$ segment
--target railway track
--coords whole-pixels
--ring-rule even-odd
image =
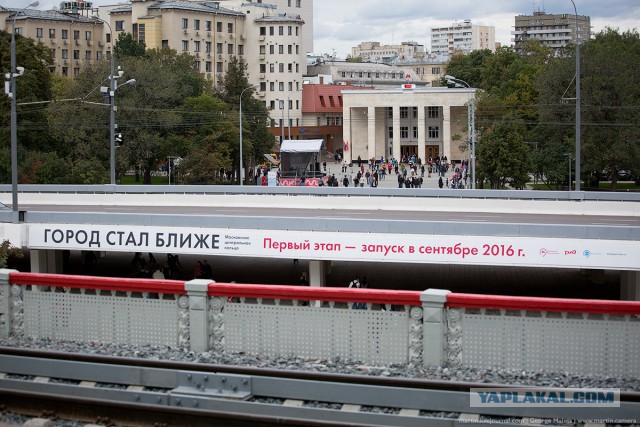
[[[640,412],[640,393],[621,392],[620,407],[608,408],[514,407],[470,407],[469,390],[476,387],[505,388],[505,384],[482,384],[318,373],[113,357],[0,347],[0,395],[1,409],[30,416],[71,420],[117,426],[237,426],[303,425],[438,426],[466,425],[472,423],[498,423],[502,425],[567,424],[568,419],[579,425],[592,420],[637,419]]]

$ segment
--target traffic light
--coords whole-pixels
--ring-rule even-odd
[[[120,145],[121,144],[123,140],[122,135],[121,133],[116,133],[115,136],[115,143],[116,145]]]

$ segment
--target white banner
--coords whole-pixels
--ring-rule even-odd
[[[64,249],[131,252],[149,252],[283,258],[297,259],[384,262],[448,263],[486,265],[540,266],[597,269],[637,269],[640,265],[640,242],[605,240],[477,236],[403,234],[261,230],[99,225],[43,225],[29,224],[29,249]]]

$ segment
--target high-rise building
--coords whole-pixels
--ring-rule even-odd
[[[575,43],[577,39],[581,41],[588,40],[591,32],[590,17],[570,14],[547,14],[543,11],[538,11],[531,15],[519,15],[515,17],[515,29],[512,33],[516,50],[521,49],[524,42],[530,39],[538,40],[544,45],[557,50],[564,48],[570,44]]]
[[[450,26],[431,29],[431,54],[438,56],[448,56],[457,51],[468,53],[474,50],[490,49],[494,53],[496,48],[495,37],[495,27],[491,26],[485,26],[473,25],[471,21],[467,19],[462,22],[455,22]]]

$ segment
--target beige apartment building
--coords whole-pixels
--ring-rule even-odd
[[[11,33],[14,22],[16,33],[34,40],[50,49],[54,61],[50,71],[67,76],[74,76],[80,73],[86,62],[101,59],[105,53],[106,44],[104,36],[103,23],[85,15],[87,2],[65,2],[71,7],[67,10],[53,11],[44,11],[32,9],[11,9],[0,7],[0,29]]]

